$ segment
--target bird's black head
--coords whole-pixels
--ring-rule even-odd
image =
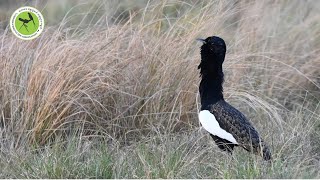
[[[196,39],[202,42],[204,43],[201,47],[201,62],[198,68],[202,70],[202,74],[206,71],[215,71],[222,66],[222,64],[224,61],[225,56],[226,52],[226,45],[223,39],[219,37],[215,36],[212,36],[205,39]]]
[[[198,38],[199,41],[203,42],[201,49],[206,49],[211,53],[215,54],[224,53],[226,52],[226,45],[223,39],[219,37],[215,36],[210,36],[212,37],[208,37],[205,39]]]
[[[215,36],[212,36],[205,39],[196,39],[198,40],[204,43],[203,44],[201,47],[201,55],[213,56],[218,57],[223,57],[222,61],[223,59],[224,61],[224,57],[226,52],[226,45],[223,39],[219,37]],[[219,60],[218,58],[217,60]]]

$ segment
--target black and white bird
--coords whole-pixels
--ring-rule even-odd
[[[202,126],[208,132],[220,149],[232,153],[235,146],[239,146],[250,152],[254,153],[261,156],[266,160],[271,160],[271,153],[268,146],[260,137],[256,130],[243,114],[224,100],[223,93],[223,88],[224,76],[222,66],[225,58],[226,50],[226,45],[223,39],[217,36],[213,36],[205,39],[196,39],[204,43],[201,47],[201,62],[199,66],[201,79],[199,89],[201,100],[201,110],[199,113],[199,119]]]

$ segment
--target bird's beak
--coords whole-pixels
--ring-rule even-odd
[[[197,38],[196,40],[201,42],[205,44],[207,42],[205,40],[201,38]]]

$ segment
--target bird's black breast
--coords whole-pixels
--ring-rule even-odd
[[[216,103],[211,105],[208,110],[213,114],[221,127],[222,128],[234,136],[239,145],[243,147],[248,150],[253,147],[253,148],[257,148],[258,147],[261,140],[260,139],[258,133],[255,129],[242,113],[223,100],[221,100]]]

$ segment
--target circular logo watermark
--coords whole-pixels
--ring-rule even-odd
[[[39,36],[43,30],[44,26],[44,19],[41,13],[36,9],[35,8],[26,6],[27,7],[22,7],[16,10],[12,15],[10,21],[10,27],[13,33],[14,34],[19,38],[25,40],[30,40],[35,38]]]

